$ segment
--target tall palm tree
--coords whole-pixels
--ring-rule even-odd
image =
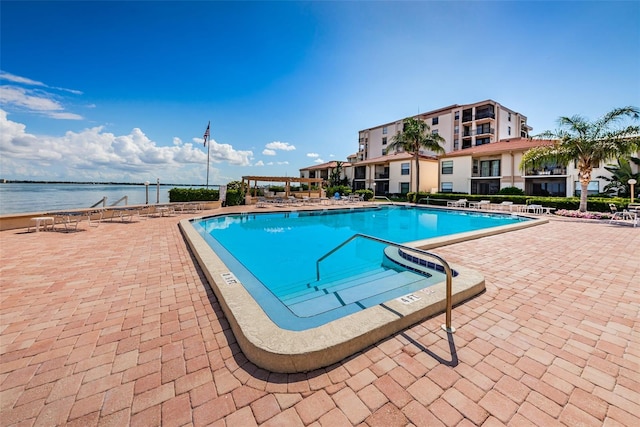
[[[555,139],[556,143],[552,145],[535,147],[525,152],[520,164],[520,168],[525,170],[527,166],[541,167],[550,162],[554,162],[565,165],[573,161],[577,162],[581,192],[579,210],[584,213],[587,209],[587,189],[590,181],[593,168],[599,167],[600,163],[632,154],[640,149],[640,126],[634,125],[627,125],[619,128],[613,127],[625,118],[636,120],[640,117],[640,110],[636,107],[628,106],[614,109],[597,120],[592,122],[583,117],[577,115],[570,117],[560,117],[558,121],[560,128],[554,131],[546,131],[535,137],[543,139]]]
[[[387,150],[394,150],[401,148],[406,152],[412,154],[415,163],[416,179],[416,196],[419,191],[420,170],[419,155],[421,150],[429,150],[438,154],[444,154],[445,150],[440,144],[445,142],[445,139],[437,133],[431,133],[430,128],[424,120],[412,117],[409,117],[403,120],[403,130],[398,132],[395,136],[393,136]]]

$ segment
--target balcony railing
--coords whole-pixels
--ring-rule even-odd
[[[475,129],[466,131],[463,132],[463,137],[470,137],[476,135],[480,135],[491,134],[491,135],[495,134],[495,129],[493,128],[479,128]]]
[[[463,115],[462,118],[462,122],[470,122],[474,120],[480,120],[489,118],[490,119],[495,119],[495,113],[490,111],[486,111],[488,112],[477,112],[475,116],[473,115]]]
[[[389,179],[389,173],[376,173],[375,175],[375,179]]]
[[[566,175],[567,173],[566,168],[552,168],[554,169],[542,170],[528,170],[525,172],[526,176],[545,176],[562,175]]]
[[[488,118],[495,119],[495,113],[492,111],[484,111],[482,112],[477,112],[475,118],[475,120],[479,120]]]

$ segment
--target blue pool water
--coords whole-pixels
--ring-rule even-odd
[[[316,276],[317,260],[358,232],[397,243],[401,243],[510,224],[524,219],[507,215],[486,214],[402,206],[385,206],[371,208],[227,215],[194,220],[193,225],[274,322],[284,329],[301,330],[320,325],[345,315],[424,288],[444,280],[444,274],[435,270],[422,274],[406,270],[388,261],[384,255],[385,245],[359,237],[319,263],[320,280]]]

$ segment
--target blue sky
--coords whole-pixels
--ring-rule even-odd
[[[298,176],[300,168],[332,160],[342,160],[356,151],[359,130],[446,106],[492,99],[527,116],[534,133],[555,129],[557,117],[578,114],[594,120],[615,107],[640,104],[640,2],[577,2],[510,1],[436,2],[192,2],[4,1],[0,5],[0,178],[11,179],[140,182],[147,180],[198,185],[206,180],[207,150],[201,142],[207,123],[211,121],[210,184],[223,184],[246,175]]]

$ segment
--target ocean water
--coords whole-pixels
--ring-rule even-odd
[[[22,213],[59,211],[67,209],[88,208],[100,201],[103,197],[107,197],[106,206],[109,206],[124,196],[128,196],[128,205],[145,204],[147,197],[145,185],[77,184],[51,184],[29,183],[0,183],[0,215]],[[149,204],[169,202],[169,190],[181,186],[160,184],[159,189],[155,183],[150,183],[148,190],[148,200]],[[184,188],[205,188],[194,186],[184,186]],[[118,205],[122,206],[126,203],[122,200]],[[219,186],[208,186],[215,189]]]

